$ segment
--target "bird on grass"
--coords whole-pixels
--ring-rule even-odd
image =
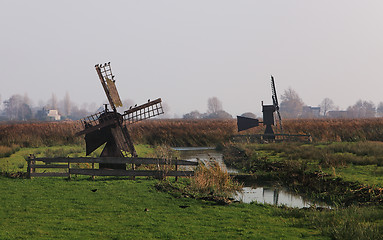
[[[90,191],[95,192],[97,191],[97,189],[93,189]]]
[[[178,207],[183,208],[187,208],[191,206],[186,205],[181,205]]]

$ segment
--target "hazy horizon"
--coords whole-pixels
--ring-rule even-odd
[[[316,1],[311,0],[237,1],[110,1],[72,1],[58,2],[38,1],[0,1],[0,17],[3,34],[1,41],[1,102],[15,94],[28,95],[36,105],[41,101],[47,101],[54,94],[61,100],[68,91],[72,101],[80,106],[84,103],[102,104],[106,98],[94,68],[97,63],[111,62],[121,99],[130,99],[139,104],[160,97],[169,106],[170,116],[180,116],[194,110],[206,112],[208,98],[215,96],[222,101],[223,109],[234,116],[247,112],[261,113],[261,101],[271,104],[270,74],[275,77],[278,97],[291,86],[308,106],[318,106],[323,99],[329,97],[341,109],[345,109],[360,99],[372,102],[376,105],[383,100],[380,94],[383,84],[383,74],[379,67],[383,57],[383,27],[383,1],[330,0]]]

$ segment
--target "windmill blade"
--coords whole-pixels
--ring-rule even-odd
[[[115,82],[106,77],[106,79],[105,77],[107,85],[110,95],[111,99],[113,103],[116,107],[121,107],[122,105],[122,103],[116,87]]]
[[[118,112],[116,110],[116,104],[117,106],[121,104],[121,101],[116,88],[115,85],[113,78],[110,62],[108,63],[103,64],[105,65],[99,64],[96,65],[95,68],[100,80],[107,97],[110,105],[114,112]]]
[[[275,86],[274,78],[271,74],[271,82],[272,96],[273,104],[275,107],[277,111],[279,109],[279,105],[278,101],[277,94]]]
[[[282,124],[281,113],[280,115],[279,109],[279,105],[277,95],[274,79],[274,78],[271,74],[271,82],[272,94],[273,104],[277,113],[278,117],[278,120],[280,128],[281,133],[283,133]]]
[[[279,110],[280,109],[275,110],[277,111],[278,119],[280,130],[281,132],[279,133],[283,134],[282,121],[281,116]]]
[[[161,97],[157,99],[149,102],[135,107],[128,110],[124,112],[123,116],[126,124],[130,124],[157,116],[164,113],[162,106],[162,102]]]
[[[138,156],[136,152],[135,148],[128,132],[125,126],[122,126],[120,125],[115,128],[111,128],[111,132],[115,142],[118,147],[118,149],[120,149],[124,151],[129,152],[131,153],[132,157],[136,157]]]
[[[250,118],[239,116],[237,116],[237,124],[238,132],[249,129],[254,127],[259,126],[259,120],[257,119]]]

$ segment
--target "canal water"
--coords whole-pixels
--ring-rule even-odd
[[[262,204],[268,204],[280,206],[284,205],[284,206],[296,208],[306,208],[314,206],[317,207],[329,207],[322,204],[315,204],[296,193],[289,191],[281,186],[270,183],[245,183],[242,191],[233,196],[235,200],[246,203],[250,203],[254,202]],[[208,147],[178,147],[172,149],[179,151],[180,155],[180,159],[192,161],[201,161],[206,163],[208,162],[215,161],[219,163],[222,169],[226,169],[230,173],[238,173],[239,171],[235,169],[226,167],[223,160],[223,155],[214,148]]]

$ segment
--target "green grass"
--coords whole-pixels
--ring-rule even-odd
[[[8,157],[0,158],[0,172],[12,172],[10,173],[19,172],[26,172],[27,168],[27,164],[26,160],[30,154],[34,154],[36,158],[37,157],[85,157],[85,150],[84,146],[78,145],[70,145],[66,146],[65,145],[61,146],[42,147],[32,148],[23,148],[19,149],[14,153]],[[135,147],[137,152],[139,156],[149,156],[154,154],[155,148],[148,145],[136,145]],[[102,150],[103,145],[94,152],[89,156],[96,157],[100,155]]]
[[[278,239],[299,239],[303,237],[310,239],[327,239],[320,236],[320,231],[311,226],[299,227],[301,220],[295,216],[280,214],[280,209],[274,207],[252,204],[234,204],[226,206],[217,205],[211,202],[185,198],[175,198],[167,193],[157,191],[154,187],[157,181],[145,179],[131,180],[122,180],[100,179],[93,181],[82,179],[67,181],[62,178],[13,179],[0,177],[0,200],[1,204],[0,213],[0,239],[152,239]],[[185,209],[178,206],[190,206]],[[90,190],[97,189],[96,193]],[[144,211],[146,207],[150,211]]]

